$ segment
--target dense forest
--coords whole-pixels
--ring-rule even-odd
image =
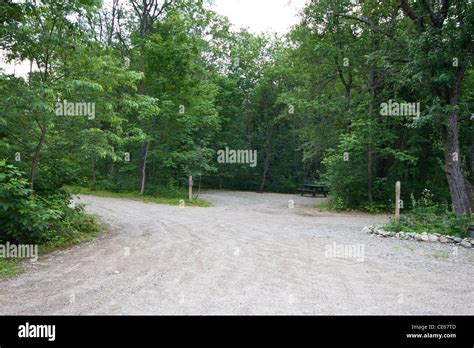
[[[319,181],[329,184],[331,207],[338,209],[356,209],[374,212],[393,209],[395,181],[401,181],[404,212],[415,208],[420,201],[457,217],[471,218],[471,189],[474,173],[474,71],[472,67],[474,8],[468,0],[311,0],[300,13],[300,22],[284,36],[269,33],[256,36],[247,30],[233,30],[228,19],[214,12],[208,2],[197,0],[138,0],[105,2],[90,0],[44,0],[19,2],[2,0],[0,6],[0,47],[8,60],[28,62],[31,68],[25,77],[0,72],[0,240],[29,241],[50,240],[93,223],[80,208],[70,208],[71,186],[116,192],[133,192],[147,196],[185,197],[187,178],[192,175],[195,187],[266,192],[294,193],[301,183]],[[257,152],[254,164],[231,161],[219,161],[218,150]]]

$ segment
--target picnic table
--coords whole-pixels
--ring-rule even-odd
[[[318,193],[320,193],[324,195],[324,197],[327,197],[328,189],[328,185],[324,183],[320,182],[318,183],[307,183],[303,184],[303,187],[297,189],[301,192],[301,196],[302,196],[306,193],[312,194],[313,198]]]

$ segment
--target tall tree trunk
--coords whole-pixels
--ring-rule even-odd
[[[367,189],[368,197],[369,202],[372,203],[373,201],[373,153],[371,140],[369,140],[368,149],[368,160],[367,164],[368,176],[368,185]]]
[[[96,190],[96,160],[94,155],[91,160],[91,164],[92,178],[92,189],[95,190]]]
[[[47,126],[42,126],[44,127],[40,127],[41,131],[40,139],[37,145],[35,150],[35,154],[33,158],[31,170],[30,189],[33,191],[36,178],[36,176],[39,164],[40,153],[45,141],[47,130]]]
[[[146,162],[149,148],[149,144],[148,142],[141,145],[140,154],[139,169],[140,167],[140,194],[143,194],[145,189],[146,179]]]
[[[470,157],[470,166],[471,176],[474,177],[474,119],[470,121],[472,121],[471,130],[471,140]]]
[[[138,165],[139,177],[140,193],[143,194],[145,188],[146,182],[146,161],[148,153],[149,145],[148,141],[142,143],[140,147],[139,161]],[[145,95],[145,89],[142,81],[138,86],[138,94],[143,95]],[[143,57],[141,57],[142,59],[142,72],[143,70]]]
[[[259,187],[257,192],[261,193],[262,192],[264,191],[264,187],[269,167],[269,152],[267,149],[265,152],[265,158],[263,167],[263,171],[262,173],[260,182]]]
[[[471,210],[469,192],[467,181],[465,177],[461,163],[460,149],[459,144],[458,119],[456,111],[452,111],[449,115],[447,124],[442,126],[441,130],[444,148],[445,168],[449,189],[454,211],[457,214],[467,214],[470,218]],[[457,103],[458,93],[456,88],[449,93],[450,105],[455,106]]]
[[[377,76],[377,72],[375,66],[371,64],[370,68],[369,79],[369,84],[370,98],[368,108],[369,117],[368,138],[368,159],[367,168],[368,180],[367,187],[368,199],[371,204],[373,201],[373,184],[374,180],[373,176],[374,172],[373,143],[374,116],[374,105],[376,100]],[[378,48],[378,42],[374,35],[371,35],[371,46],[372,52],[376,52]]]
[[[370,79],[371,98],[369,102],[369,112],[368,143],[368,147],[367,170],[367,187],[368,199],[371,204],[373,201],[373,153],[372,134],[373,122],[374,114],[373,116],[375,98],[373,90],[373,85],[374,81],[372,75]]]
[[[165,0],[160,4],[160,0],[131,0],[130,2],[136,15],[138,16],[140,25],[139,30],[139,35],[142,39],[149,35],[152,27],[159,19],[162,14],[164,14],[168,7],[174,3],[174,0]],[[149,147],[149,142],[141,144],[139,164],[139,176],[140,192],[143,194],[146,182],[146,159]],[[139,71],[145,73],[144,52],[141,50],[138,65],[139,63]],[[138,86],[138,94],[145,95],[145,89],[142,81]]]
[[[140,193],[143,194],[146,185],[147,175],[146,177],[147,162],[146,162],[148,154],[149,148],[149,144],[147,141],[146,143],[142,143],[140,146],[139,163],[138,162],[139,179]]]

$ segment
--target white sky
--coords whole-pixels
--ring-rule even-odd
[[[233,25],[233,29],[248,28],[250,32],[257,34],[265,32],[275,32],[283,34],[289,31],[290,27],[298,22],[298,14],[308,0],[213,0],[213,4],[210,7],[216,12],[227,17]],[[15,73],[15,75],[25,76],[29,70],[29,66],[28,62],[19,63],[21,62],[7,64],[3,61],[2,52],[0,52],[0,67],[8,74]],[[110,0],[103,1],[107,4]]]
[[[230,22],[233,23],[236,29],[247,27],[251,32],[256,34],[268,31],[276,32],[280,34],[286,33],[292,25],[297,24],[298,20],[298,14],[308,0],[214,0],[214,6],[211,7],[214,11],[229,18]]]

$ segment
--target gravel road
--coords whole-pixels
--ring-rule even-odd
[[[110,226],[110,230],[92,242],[43,256],[35,263],[26,263],[28,271],[14,278],[0,281],[0,314],[217,314],[465,314],[474,315],[474,250],[459,248],[457,255],[449,245],[380,238],[360,232],[365,225],[387,221],[387,216],[319,211],[311,206],[325,199],[283,194],[219,191],[201,193],[201,198],[212,201],[215,205],[210,208],[169,206],[122,199],[81,196],[81,202],[87,204],[87,211],[97,214]],[[341,247],[358,253],[340,255],[328,253]],[[289,200],[294,200],[294,208],[289,208]]]

